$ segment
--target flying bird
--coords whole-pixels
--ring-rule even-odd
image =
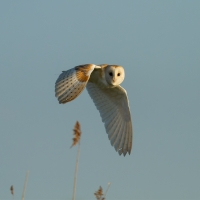
[[[63,71],[58,78],[55,84],[55,94],[60,104],[63,104],[71,101],[78,97],[86,86],[88,92],[94,103],[96,107],[99,111],[107,133],[110,140],[111,144],[119,154],[119,155],[123,154],[124,156],[128,153],[131,154],[132,144],[132,135],[133,137],[132,124],[129,103],[126,90],[122,87],[120,85],[123,81],[125,77],[125,73],[123,67],[118,65],[113,65],[103,64],[99,65],[91,64],[83,64],[85,65],[80,65],[66,71]]]

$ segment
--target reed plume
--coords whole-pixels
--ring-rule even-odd
[[[102,187],[100,186],[99,188],[94,194],[97,200],[105,200]]]
[[[12,196],[13,194],[13,200],[14,198],[14,187],[15,186],[11,185],[10,189]]]
[[[75,173],[74,178],[74,182],[73,193],[72,200],[75,200],[76,192],[76,184],[77,180],[78,166],[80,154],[80,142],[81,134],[80,123],[77,121],[74,127],[73,132],[74,130],[73,136],[74,134],[73,142],[71,147],[75,146],[78,142],[78,151],[76,161]]]
[[[97,190],[94,194],[97,200],[105,200],[106,196],[106,195],[111,184],[109,181],[108,184],[105,194],[103,194],[103,190],[101,186],[99,187],[98,192]]]
[[[73,140],[72,138],[73,142],[71,147],[72,147],[76,145],[76,144],[80,142],[81,132],[80,127],[80,123],[77,121],[74,127],[73,131],[75,132],[73,134],[74,136]]]

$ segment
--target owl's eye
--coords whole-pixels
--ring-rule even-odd
[[[120,76],[120,73],[118,73],[117,76]]]
[[[113,76],[113,73],[111,72],[108,74],[111,76]]]

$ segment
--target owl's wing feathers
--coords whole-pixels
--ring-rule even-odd
[[[99,111],[103,122],[104,122],[106,130],[112,146],[114,146],[116,151],[121,155],[123,153],[124,157],[128,151],[129,155],[131,153],[132,143],[132,125],[130,112],[129,108],[129,104],[127,96],[126,90],[120,86],[117,86],[113,88],[105,88],[99,87],[97,83],[92,82],[88,82],[87,86],[86,87],[90,96],[93,99],[94,103]]]
[[[58,78],[55,84],[55,95],[58,99],[59,103],[66,103],[73,100],[81,94],[81,93],[84,89],[89,79],[90,75],[92,72],[97,66],[92,64],[87,64],[85,65],[80,65],[73,68],[69,70],[65,71],[62,72]]]

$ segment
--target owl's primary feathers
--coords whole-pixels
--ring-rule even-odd
[[[102,65],[87,64],[83,65],[80,65],[67,71],[63,71],[61,75],[58,78],[55,84],[55,94],[58,99],[59,103],[63,104],[73,100],[81,94],[85,87],[86,87],[91,98],[92,98],[95,105],[99,111],[107,133],[110,140],[111,144],[120,155],[123,153],[124,157],[128,151],[130,155],[132,146],[132,127],[131,116],[129,108],[129,104],[127,94],[125,89],[120,86],[125,77],[125,73],[123,67],[118,65],[110,65],[104,64]]]

